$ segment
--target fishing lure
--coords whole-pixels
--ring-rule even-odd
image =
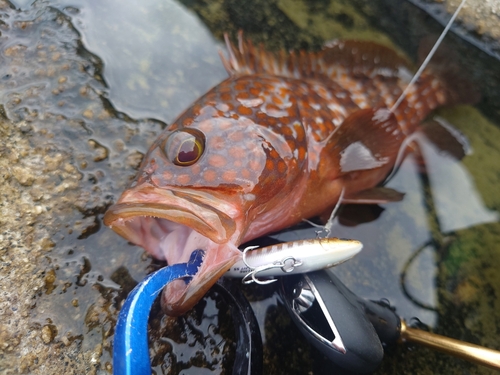
[[[360,252],[363,246],[360,241],[335,238],[318,238],[288,242],[264,247],[251,246],[244,249],[241,259],[234,264],[223,276],[230,277],[242,277],[242,282],[246,284],[254,282],[262,285],[272,283],[277,279],[264,280],[258,279],[281,276],[287,274],[305,273],[335,266],[350,259]]]

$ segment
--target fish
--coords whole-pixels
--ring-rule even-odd
[[[407,59],[390,48],[370,41],[336,40],[326,44],[321,51],[271,52],[248,41],[239,32],[237,47],[225,36],[228,56],[221,54],[222,62],[228,73],[228,78],[210,90],[163,130],[145,155],[135,179],[104,215],[104,223],[129,241],[142,247],[154,257],[172,264],[187,262],[193,249],[203,249],[206,253],[197,274],[189,281],[177,280],[167,285],[161,296],[162,309],[170,316],[181,315],[193,307],[216,281],[241,258],[240,244],[331,210],[342,195],[342,203],[382,203],[402,200],[403,194],[380,185],[395,166],[398,154],[408,139],[421,128],[421,122],[435,109],[441,106],[472,102],[472,84],[456,74],[445,57],[435,56],[436,62],[429,65],[396,106],[396,102],[411,79],[413,67]]]

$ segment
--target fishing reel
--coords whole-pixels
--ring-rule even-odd
[[[384,346],[404,342],[416,343],[482,365],[500,370],[500,352],[407,326],[405,321],[400,318],[387,302],[367,300],[359,297],[349,290],[334,274],[333,270],[329,269],[281,279],[280,292],[287,310],[299,329],[312,345],[318,349],[335,364],[350,372],[361,373],[369,373],[375,371],[383,359]]]
[[[391,309],[359,298],[347,289],[333,273],[326,271],[318,271],[294,277],[282,278],[280,282],[280,293],[284,303],[292,319],[307,340],[333,362],[344,369],[359,373],[373,372],[379,365],[383,358],[384,350],[381,342],[395,342],[399,336],[400,320]]]

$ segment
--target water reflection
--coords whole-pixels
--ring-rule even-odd
[[[426,168],[431,187],[432,197],[438,218],[441,232],[447,233],[485,223],[489,223],[498,221],[500,217],[498,212],[488,209],[485,205],[475,185],[475,181],[469,172],[462,163],[439,151],[433,144],[422,139],[420,143],[423,154],[426,161]]]
[[[217,83],[226,78],[227,74],[221,64],[218,52],[220,44],[194,14],[175,1],[157,1],[153,0],[124,2],[117,0],[90,2],[82,0],[54,0],[49,2],[70,16],[74,25],[81,35],[85,48],[98,56],[104,64],[103,75],[110,90],[106,94],[116,109],[134,118],[150,117],[169,122],[182,112],[188,105]]]

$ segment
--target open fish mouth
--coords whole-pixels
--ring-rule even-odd
[[[110,207],[104,217],[104,223],[129,241],[142,247],[157,259],[166,260],[170,265],[187,262],[192,252],[198,248],[206,252],[198,272],[188,285],[181,279],[169,284],[162,296],[162,304],[165,311],[171,315],[179,315],[190,309],[242,254],[235,243],[238,239],[235,220],[218,208],[228,209],[233,215],[237,212],[225,203],[198,192],[194,194],[172,190],[168,191],[151,186],[128,189],[116,204]]]
[[[216,243],[225,243],[232,237],[236,229],[235,219],[231,218],[237,215],[237,211],[234,207],[207,194],[196,191],[189,191],[163,190],[150,185],[130,189],[124,192],[117,203],[109,208],[104,217],[104,224],[110,227],[128,240],[143,247],[159,259],[167,259],[156,252],[155,247],[156,242],[163,237],[162,233],[171,230],[167,222],[178,223],[194,229]]]

